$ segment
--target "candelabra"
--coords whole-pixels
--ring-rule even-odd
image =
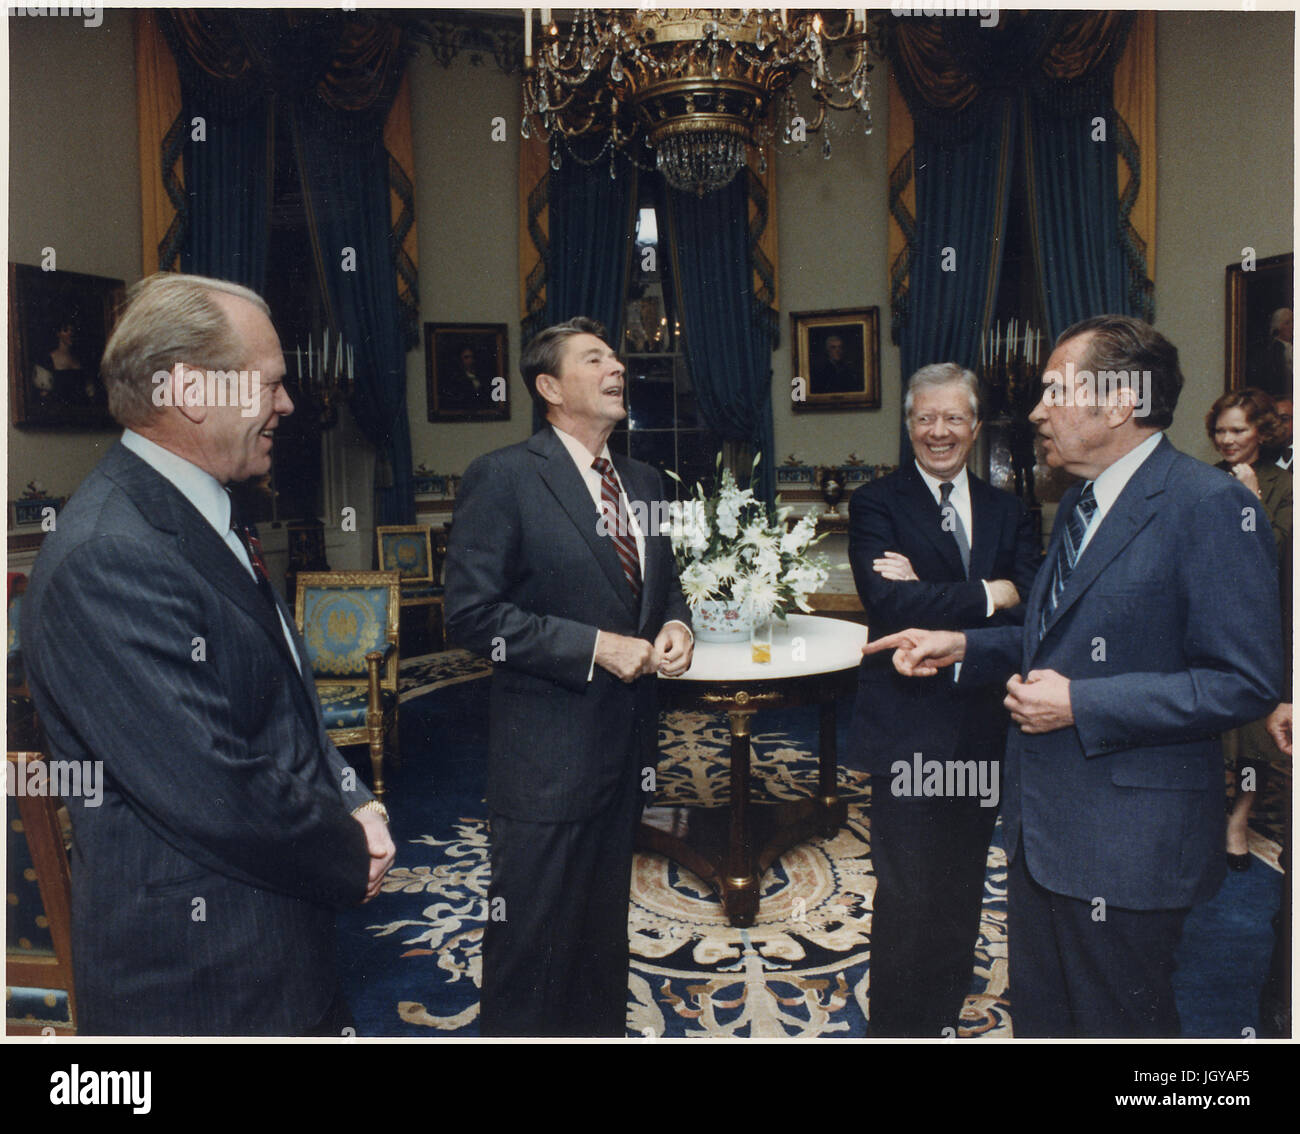
[[[1043,333],[1026,322],[1021,327],[1014,318],[1006,324],[999,322],[981,334],[979,376],[987,393],[987,417],[1005,427],[1015,491],[1031,509],[1037,506],[1034,479],[1035,462],[1034,431],[1027,416],[1038,400]]]
[[[345,344],[341,331],[335,335],[335,342],[331,345],[331,331],[327,328],[323,334],[321,344],[317,347],[309,335],[305,357],[300,347],[295,347],[299,396],[299,401],[309,404],[315,420],[321,430],[328,430],[338,422],[338,404],[351,397],[354,389],[354,354],[352,344]]]

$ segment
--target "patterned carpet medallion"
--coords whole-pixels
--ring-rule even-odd
[[[866,810],[870,791],[867,775],[841,768],[840,792],[848,802],[848,822],[833,838],[814,840],[791,850],[763,876],[759,917],[747,930],[730,927],[713,892],[693,874],[657,854],[638,854],[634,864],[629,929],[631,956],[628,1023],[630,1034],[676,1037],[747,1037],[864,1036],[873,888]],[[385,894],[404,899],[380,907],[404,916],[368,927],[410,963],[408,988],[415,996],[396,1005],[403,1023],[447,1033],[475,1034],[482,929],[489,877],[487,823],[481,816],[451,820],[444,829],[410,840],[398,855],[401,862],[382,886]],[[663,717],[657,805],[726,805],[728,760],[725,718],[676,712]],[[997,843],[990,851],[984,911],[961,1035],[1010,1035],[1006,998],[1005,858]],[[816,761],[808,737],[773,730],[753,736],[752,797],[758,803],[806,798],[816,788]],[[403,699],[479,676],[471,659],[462,666],[403,666]],[[418,993],[436,984],[436,996]]]

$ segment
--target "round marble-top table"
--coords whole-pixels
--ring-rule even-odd
[[[730,803],[726,808],[680,807],[647,808],[638,836],[638,849],[661,853],[695,873],[718,893],[732,926],[752,926],[759,909],[759,880],[770,865],[791,847],[818,835],[831,835],[844,821],[847,809],[837,793],[835,699],[852,691],[868,630],[863,625],[825,617],[789,615],[785,628],[775,622],[770,663],[754,663],[748,638],[734,644],[696,641],[691,669],[679,678],[660,678],[661,701],[666,708],[727,713],[730,730]],[[749,803],[750,723],[757,710],[819,704],[820,708],[818,795],[809,799],[773,805]]]

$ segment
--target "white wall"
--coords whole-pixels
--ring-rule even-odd
[[[1288,12],[1164,12],[1157,18],[1157,118],[1158,140],[1156,327],[1179,347],[1186,384],[1169,437],[1179,448],[1204,459],[1216,459],[1204,429],[1204,416],[1225,385],[1225,267],[1241,261],[1243,248],[1252,247],[1260,258],[1294,250],[1294,16]]]
[[[8,17],[9,47],[9,261],[39,266],[45,247],[54,248],[57,269],[121,279],[128,285],[140,278],[141,234],[132,13],[105,9],[100,27],[87,28],[78,17]],[[8,425],[9,498],[16,497],[29,480],[38,480],[51,496],[70,495],[120,432],[73,429],[20,430]]]
[[[793,453],[803,464],[831,465],[844,463],[852,452],[870,464],[896,461],[900,403],[899,350],[890,341],[888,271],[887,67],[880,63],[871,74],[873,134],[865,136],[860,119],[846,114],[835,116],[841,132],[832,136],[832,156],[825,160],[818,135],[803,152],[777,146],[781,343],[773,358],[773,414],[778,464]],[[791,312],[879,307],[882,402],[879,410],[794,411],[790,395],[794,353]]]
[[[519,147],[520,75],[507,76],[490,61],[474,67],[463,54],[445,68],[423,49],[410,64],[419,251],[421,347],[408,356],[408,404],[414,461],[438,473],[462,473],[469,461],[483,452],[527,438],[531,433],[531,402],[518,373],[519,352],[518,226],[517,195]],[[507,324],[511,415],[509,422],[429,423],[423,322],[459,322]],[[506,141],[492,141],[493,118],[504,117]]]

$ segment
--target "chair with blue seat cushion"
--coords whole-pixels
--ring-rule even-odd
[[[403,608],[423,608],[427,613],[431,639],[438,649],[443,648],[445,641],[444,618],[444,590],[440,578],[439,561],[435,551],[430,528],[423,525],[383,525],[376,528],[379,567],[383,570],[397,570],[401,576],[401,604]]]
[[[41,752],[9,750],[7,771],[14,794],[8,813],[6,879],[6,1034],[76,1034],[76,1008],[71,954],[70,873],[63,825],[58,815],[60,804]]]
[[[383,764],[386,744],[397,757],[398,678],[400,618],[399,575],[392,571],[299,572],[296,593],[296,621],[304,640],[330,738],[338,746],[368,745],[373,773],[373,791],[380,798],[385,792]]]

